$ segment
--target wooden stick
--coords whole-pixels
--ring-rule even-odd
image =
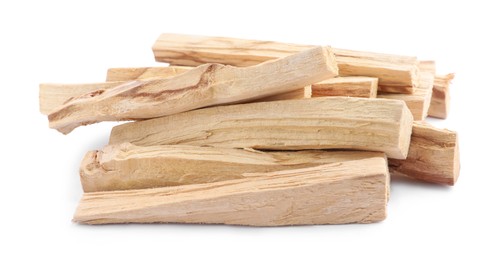
[[[401,100],[405,101],[408,107],[412,113],[415,121],[420,121],[424,120],[427,115],[431,101],[433,84],[434,80],[435,70],[435,63],[432,61],[421,61],[419,66],[420,70],[420,77],[419,84],[415,90],[414,94],[378,94],[377,98],[385,98],[390,99]]]
[[[207,108],[150,120],[127,123],[113,128],[110,139],[111,144],[130,142],[137,145],[182,144],[237,148],[249,148],[272,150],[334,149],[352,149],[385,152],[390,158],[405,159],[407,154],[412,124],[412,116],[404,102],[395,100],[337,97],[318,98],[254,103]]]
[[[378,78],[366,77],[338,77],[334,78],[325,80],[318,83],[312,84],[312,97],[335,96],[361,97],[362,98],[376,98],[377,94],[378,82]]]
[[[391,172],[403,174],[424,181],[449,185],[454,185],[458,178],[460,169],[459,156],[458,137],[456,132],[451,131],[444,129],[439,129],[424,123],[415,122],[413,126],[413,132],[408,156],[406,160],[399,160],[389,159],[389,165]]]
[[[429,116],[444,119],[446,119],[449,111],[450,95],[449,86],[451,81],[454,77],[453,73],[445,75],[436,75],[434,82],[431,104],[429,108],[428,114]]]
[[[105,191],[150,188],[215,182],[220,181],[246,178],[246,173],[261,173],[310,167],[331,163],[362,159],[373,157],[382,157],[381,153],[377,152],[345,151],[330,151],[316,150],[283,152],[264,152],[251,149],[241,149],[189,146],[184,145],[136,146],[129,143],[125,143],[118,145],[108,145],[100,151],[92,151],[87,153],[82,162],[80,169],[80,174],[82,186],[85,192]]]
[[[116,87],[122,84],[122,82],[109,82],[105,83],[76,84],[57,84],[47,83],[39,85],[39,108],[41,113],[45,115],[49,114],[57,108],[70,101],[74,99],[84,96],[92,96],[92,93],[98,93],[111,88]]]
[[[153,46],[153,50],[156,60],[162,62],[168,62],[173,65],[184,65],[193,66],[213,62],[238,66],[248,66],[289,55],[313,47],[308,45],[289,44],[267,41],[262,41],[217,37],[196,36],[177,34],[162,34]],[[367,76],[379,78],[379,91],[399,93],[413,93],[413,89],[418,83],[417,71],[418,62],[416,57],[412,57],[384,54],[338,49],[334,49],[341,76]]]
[[[195,67],[177,66],[166,66],[164,67],[151,67],[129,68],[112,68],[108,69],[107,76],[107,81],[126,81],[142,79],[148,79],[163,78],[175,76],[190,70]]]
[[[154,118],[218,104],[226,104],[251,100],[288,92],[337,75],[337,67],[333,57],[333,53],[329,47],[316,47],[275,61],[244,68],[239,68],[217,64],[206,64],[174,77],[164,79],[131,81],[114,88],[94,93],[92,97],[78,98],[67,103],[53,112],[49,116],[49,126],[65,134],[70,132],[77,127],[102,121],[113,121]]]
[[[312,88],[311,86],[307,86],[302,89],[300,89],[293,91],[263,98],[258,100],[252,101],[255,102],[266,102],[270,101],[289,100],[311,98],[312,96]]]
[[[258,177],[210,183],[138,190],[84,193],[74,216],[74,221],[86,224],[131,223],[202,223],[259,226],[274,226],[353,223],[370,223],[385,220],[389,186],[389,177],[385,156],[323,165],[315,167],[249,175]]]

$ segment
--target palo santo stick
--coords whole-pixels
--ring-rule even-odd
[[[300,89],[309,84],[333,77],[337,75],[337,67],[334,61],[332,50],[328,47],[316,47],[284,58],[250,67],[240,68],[218,64],[205,64],[174,77],[164,79],[131,81],[110,89],[93,93],[93,97],[78,98],[71,101],[49,114],[49,126],[65,134],[69,133],[76,127],[103,121],[113,121],[154,118],[219,104],[227,104],[252,100]]]
[[[378,78],[366,77],[338,77],[336,78],[329,79],[313,84],[312,85],[312,97],[335,96],[361,97],[362,98],[376,98],[377,94],[378,82]]]
[[[459,163],[459,156],[458,137],[456,132],[451,131],[444,129],[439,129],[427,124],[415,122],[413,126],[413,131],[408,156],[406,160],[399,160],[389,159],[389,165],[391,172],[400,173],[424,181],[449,185],[454,185],[459,175],[460,166]]]
[[[304,151],[280,152],[265,152],[249,149],[240,149],[178,145],[144,146],[136,146],[129,143],[124,143],[119,145],[108,145],[100,151],[92,151],[87,153],[82,162],[80,169],[80,174],[82,186],[85,192],[139,189],[213,182],[245,178],[249,172],[260,173],[310,167],[331,163],[362,159],[373,157],[383,157],[380,152],[308,150]]]
[[[431,101],[433,84],[434,80],[435,70],[435,63],[432,61],[421,61],[419,66],[420,70],[420,75],[419,84],[415,90],[414,94],[378,94],[377,98],[383,98],[401,100],[405,101],[408,107],[412,113],[415,121],[420,121],[424,120],[427,115]]]
[[[271,150],[335,149],[352,149],[385,152],[390,158],[405,159],[407,154],[412,124],[412,115],[403,101],[394,100],[337,97],[317,98],[253,103],[207,108],[155,119],[128,123],[114,127],[110,137],[110,144],[129,142],[138,145],[182,144],[237,148],[251,148]]]
[[[248,174],[250,178],[209,183],[137,190],[84,193],[74,216],[74,221],[85,224],[136,223],[199,223],[262,226],[272,226],[359,223],[370,223],[385,220],[389,185],[389,178],[385,156],[330,164],[313,167],[266,173]]]
[[[312,90],[311,86],[307,86],[302,89],[300,89],[293,91],[276,95],[267,97],[257,100],[253,101],[256,102],[263,102],[270,101],[287,100],[298,99],[311,98],[312,96]]]
[[[248,66],[289,55],[313,47],[306,45],[299,45],[275,42],[216,37],[196,36],[177,34],[162,34],[154,44],[153,50],[156,60],[162,62],[168,62],[173,65],[184,65],[193,66],[213,62],[238,66]],[[367,76],[379,78],[379,91],[399,93],[412,93],[418,82],[417,69],[418,62],[416,57],[412,57],[384,54],[338,49],[334,49],[339,68],[340,76]]]
[[[178,66],[169,66],[165,67],[151,67],[129,68],[112,68],[108,69],[107,74],[107,81],[125,81],[142,79],[146,79],[163,78],[175,76],[187,71],[193,69],[193,67]]]
[[[40,84],[39,89],[39,108],[41,113],[45,115],[49,114],[57,108],[61,106],[65,103],[73,99],[83,96],[87,94],[91,95],[97,91],[105,90],[111,88],[119,86],[123,82],[109,82],[105,83],[76,84],[51,84],[53,83]]]
[[[454,77],[453,73],[445,75],[436,75],[434,82],[431,104],[429,108],[428,115],[429,116],[444,119],[447,117],[449,111],[450,95],[449,86],[451,81]]]

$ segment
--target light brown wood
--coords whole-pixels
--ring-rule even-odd
[[[101,150],[88,152],[82,161],[80,172],[82,186],[85,192],[139,189],[215,182],[220,181],[246,178],[246,174],[251,172],[258,173],[311,167],[325,164],[383,156],[378,152],[346,151],[331,151],[317,150],[266,152],[250,149],[239,149],[180,145],[136,146],[129,143],[125,143],[118,145],[108,145]]]
[[[460,169],[458,137],[456,132],[443,129],[439,129],[425,123],[415,122],[413,128],[409,152],[406,160],[399,160],[389,159],[389,165],[391,172],[403,174],[424,181],[449,185],[454,185],[458,178]]]
[[[389,186],[389,178],[386,160],[383,156],[359,160],[335,163],[313,167],[258,174],[250,173],[248,178],[210,183],[137,190],[84,193],[74,216],[74,221],[86,224],[131,223],[202,223],[259,226],[272,226],[359,223],[370,223],[385,220]]]
[[[431,104],[429,108],[428,115],[429,116],[443,119],[447,118],[449,112],[450,102],[450,93],[449,88],[450,82],[454,79],[454,75],[455,74],[451,73],[446,75],[436,75],[434,82]]]
[[[312,90],[311,86],[307,86],[302,89],[300,89],[293,91],[263,98],[258,100],[254,100],[253,102],[265,102],[270,101],[289,100],[311,98],[312,96]]]
[[[114,127],[110,137],[110,144],[129,142],[138,145],[184,144],[235,148],[250,148],[272,150],[334,149],[352,149],[384,152],[391,158],[405,159],[408,149],[412,123],[412,116],[404,102],[395,100],[337,97],[317,98],[254,103],[215,107],[197,110],[155,119],[128,123]]]
[[[366,77],[337,77],[335,78],[329,79],[313,84],[312,85],[312,97],[335,96],[360,97],[363,98],[376,98],[377,94],[378,84],[378,78]]]
[[[109,82],[105,83],[99,83],[77,84],[61,84],[45,83],[39,85],[39,109],[42,114],[47,115],[70,100],[78,98],[82,96],[90,96],[94,93],[98,93],[107,89],[119,86],[123,82]]]
[[[206,64],[171,78],[148,80],[134,80],[110,89],[94,92],[91,97],[85,97],[72,100],[49,114],[49,126],[65,134],[80,126],[103,121],[113,121],[154,118],[214,105],[248,101],[300,89],[305,86],[337,75],[337,67],[334,61],[332,50],[328,47],[316,47],[284,58],[250,67],[240,68],[218,64]]]
[[[175,66],[166,66],[162,67],[150,67],[128,68],[112,68],[108,69],[106,81],[125,81],[141,79],[145,79],[164,78],[178,75],[194,68],[195,67]]]
[[[435,70],[435,63],[432,61],[421,61],[419,66],[420,70],[420,74],[419,83],[413,94],[388,94],[384,93],[378,94],[377,98],[385,98],[390,99],[401,100],[405,101],[408,107],[413,114],[414,120],[419,121],[425,120],[428,112],[431,101],[433,84],[434,80]]]
[[[193,66],[211,62],[240,66],[248,66],[289,55],[313,47],[309,45],[290,44],[268,41],[263,41],[218,37],[197,36],[177,34],[162,34],[154,44],[153,49],[156,60],[162,62],[168,62],[174,65],[184,65]],[[379,91],[399,93],[413,93],[413,89],[418,83],[417,70],[418,62],[416,57],[401,56],[339,49],[334,49],[341,76],[367,76],[379,78]]]

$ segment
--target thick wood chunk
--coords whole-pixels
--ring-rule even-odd
[[[439,129],[424,123],[415,122],[413,128],[409,152],[406,160],[399,160],[389,159],[389,164],[391,172],[400,173],[424,181],[449,185],[454,185],[458,178],[460,169],[459,158],[459,152],[458,137],[456,132],[443,129]]]
[[[193,66],[213,62],[238,66],[250,66],[270,60],[287,56],[312,47],[308,45],[291,44],[268,41],[262,41],[231,38],[184,35],[180,34],[162,34],[153,46],[153,50],[156,60],[162,62],[168,62],[174,65],[182,65]],[[412,93],[418,83],[417,70],[418,62],[416,57],[403,56],[366,52],[338,49],[334,49],[341,76],[366,76],[379,78],[379,91],[398,93]]]
[[[312,97],[335,96],[357,97],[366,98],[374,98],[377,96],[378,82],[378,78],[366,77],[338,77],[336,78],[329,79],[313,84],[312,85]]]
[[[137,145],[182,144],[237,148],[249,148],[273,150],[332,149],[352,149],[384,152],[391,158],[403,159],[407,156],[413,117],[404,102],[396,100],[338,97],[317,98],[254,103],[215,107],[197,110],[155,119],[128,123],[113,128],[110,139],[111,144],[130,142]]]
[[[450,103],[450,95],[449,86],[451,81],[454,77],[454,74],[449,74],[445,75],[436,75],[434,82],[431,104],[429,108],[428,114],[429,116],[444,119],[446,119],[449,111]]]
[[[65,134],[69,133],[76,127],[103,121],[113,121],[154,118],[214,105],[248,101],[300,89],[315,82],[336,76],[338,72],[331,48],[327,47],[316,47],[284,58],[250,67],[240,68],[218,64],[209,64],[203,65],[174,77],[161,79],[129,81],[116,87],[101,91],[96,91],[91,94],[70,101],[49,114],[49,126]]]
[[[263,152],[251,149],[241,149],[176,145],[147,146],[143,147],[133,145],[129,143],[125,143],[118,145],[108,145],[100,151],[92,151],[87,153],[82,162],[80,172],[82,186],[85,192],[137,189],[204,183],[246,178],[250,172],[259,173],[310,167],[331,163],[362,159],[373,157],[383,157],[380,152],[310,150],[300,151]]]
[[[428,113],[429,107],[431,103],[432,92],[434,82],[435,68],[435,63],[432,61],[421,61],[419,66],[420,70],[420,76],[419,83],[413,94],[392,94],[384,93],[378,94],[378,98],[385,98],[390,99],[401,100],[405,101],[408,107],[412,113],[415,121],[420,121],[425,120]]]
[[[184,185],[180,186],[137,190],[84,193],[74,216],[74,221],[87,224],[132,223],[202,223],[259,226],[272,226],[359,223],[370,223],[385,220],[389,186],[389,178],[386,159],[383,155],[379,157],[321,165],[321,166],[258,174],[249,173],[249,178],[202,184]]]

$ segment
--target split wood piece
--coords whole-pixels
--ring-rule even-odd
[[[385,152],[390,158],[405,159],[408,151],[413,117],[404,102],[396,100],[336,97],[316,98],[243,104],[228,106],[221,106],[197,110],[155,119],[128,123],[114,127],[110,137],[110,144],[129,142],[141,146],[168,144],[177,144],[198,145],[233,148],[251,148],[269,150],[339,149],[349,149]]]
[[[336,78],[328,79],[318,83],[312,84],[312,97],[335,96],[361,97],[362,98],[376,98],[377,94],[378,82],[378,78],[366,77],[338,77]]]
[[[428,113],[429,108],[431,101],[433,84],[434,84],[435,67],[435,63],[432,61],[421,61],[419,66],[420,72],[419,84],[415,90],[414,94],[378,94],[377,98],[381,98],[401,100],[405,101],[408,107],[412,113],[415,121],[420,121],[424,120]]]
[[[84,193],[73,219],[76,222],[86,224],[143,223],[198,223],[261,226],[273,226],[360,223],[370,223],[385,220],[389,186],[389,177],[386,160],[383,154],[379,157],[329,164],[308,168],[304,168],[266,173],[248,174],[248,178],[210,183],[135,190]]]
[[[45,83],[39,85],[39,108],[41,113],[45,115],[49,114],[56,109],[66,103],[74,99],[84,96],[92,95],[96,91],[101,90],[105,90],[111,88],[116,87],[122,84],[122,82],[109,82],[105,83],[100,83],[78,84],[59,84]]]
[[[175,76],[190,70],[195,67],[177,66],[167,66],[163,67],[150,67],[128,68],[112,68],[108,69],[106,81],[125,81],[142,79],[146,79],[163,78]]]
[[[334,61],[332,50],[328,47],[316,47],[287,57],[270,62],[250,67],[240,68],[218,64],[209,64],[203,65],[174,77],[163,79],[129,81],[111,89],[95,91],[83,97],[72,100],[49,114],[49,126],[65,134],[80,126],[103,121],[133,120],[154,118],[219,104],[225,104],[248,101],[300,89],[305,86],[337,75],[337,67]]]
[[[391,172],[403,174],[424,181],[449,185],[454,185],[458,178],[460,169],[458,137],[456,132],[443,129],[439,129],[427,124],[415,122],[413,126],[413,131],[408,156],[406,160],[399,160],[389,159],[389,165]]]
[[[449,86],[451,81],[454,77],[453,73],[445,75],[436,75],[434,82],[431,104],[429,108],[428,114],[429,116],[444,119],[446,119],[449,111],[450,103],[450,95]]]
[[[136,146],[129,143],[125,143],[118,145],[108,145],[100,151],[92,151],[87,153],[82,162],[80,169],[81,184],[85,192],[138,189],[204,183],[246,178],[246,173],[261,173],[310,167],[331,163],[362,159],[373,157],[382,157],[381,152],[341,151],[307,150],[303,151],[264,152],[251,149],[243,149],[204,147],[182,145]]]
[[[213,62],[237,66],[248,66],[283,57],[313,47],[308,45],[291,44],[268,41],[249,40],[232,38],[199,36],[176,34],[162,34],[154,44],[153,49],[156,60],[162,62],[168,62],[173,65],[182,65],[193,66]],[[418,83],[417,70],[418,62],[416,57],[401,56],[339,49],[334,49],[339,68],[340,76],[367,76],[379,78],[379,91],[398,93],[413,93],[413,90]]]
[[[155,67],[133,68],[112,68],[108,70],[107,77],[107,83],[70,84],[49,84],[51,83],[40,84],[39,89],[40,112],[45,115],[49,114],[57,108],[74,99],[84,96],[89,93],[97,93],[123,84],[130,80],[165,78],[175,76],[194,68],[193,67],[173,66],[167,67]]]

